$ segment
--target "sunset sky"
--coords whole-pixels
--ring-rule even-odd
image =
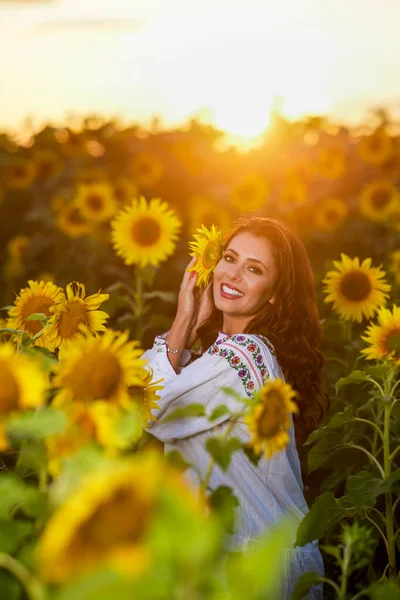
[[[400,34],[400,0],[171,0],[0,0],[0,129],[16,129],[30,115],[38,125],[50,120],[61,124],[67,113],[73,111],[83,115],[96,112],[109,116],[119,115],[124,122],[139,121],[147,124],[156,113],[165,125],[177,124],[198,113],[230,132],[250,136],[259,134],[267,124],[269,111],[275,97],[283,98],[283,110],[290,118],[313,113],[325,113],[349,122],[360,122],[372,107],[384,104],[400,115]]]

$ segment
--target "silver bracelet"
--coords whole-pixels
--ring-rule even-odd
[[[178,354],[180,351],[178,349],[174,349],[169,347],[169,342],[166,340],[165,340],[167,352],[173,354]]]

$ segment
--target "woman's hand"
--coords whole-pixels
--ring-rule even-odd
[[[180,322],[187,323],[191,328],[197,321],[199,307],[198,294],[196,288],[197,273],[192,270],[196,262],[196,256],[194,256],[188,264],[185,270],[179,291],[177,311],[175,319]]]

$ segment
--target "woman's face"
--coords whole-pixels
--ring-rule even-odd
[[[244,231],[239,233],[230,240],[214,272],[213,287],[213,296],[216,307],[224,313],[224,330],[228,333],[235,333],[242,332],[244,328],[258,312],[262,306],[269,302],[274,302],[273,291],[277,275],[277,270],[271,244],[265,237],[255,237],[252,233]]]

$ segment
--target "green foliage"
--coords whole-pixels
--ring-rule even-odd
[[[64,433],[67,423],[65,414],[55,409],[47,407],[42,407],[35,410],[25,412],[9,420],[7,424],[7,429],[12,439],[19,440],[34,438],[35,439],[43,439],[49,436]]]
[[[207,450],[211,455],[217,464],[225,471],[228,469],[233,452],[240,450],[242,446],[241,441],[237,438],[230,438],[228,439],[220,437],[215,437],[207,439],[205,446]]]
[[[292,524],[288,521],[282,521],[279,526],[271,529],[268,535],[264,536],[244,553],[233,554],[228,557],[226,570],[229,593],[232,600],[243,600],[243,598],[254,600],[262,598],[281,598],[281,590],[285,559],[284,554],[290,547],[293,537]]]
[[[310,509],[301,522],[297,530],[297,535],[295,545],[303,546],[310,542],[320,538],[332,527],[341,521],[346,514],[346,500],[337,500],[332,492],[328,491],[317,498],[312,505]]]
[[[6,519],[0,519],[0,552],[8,554],[13,554],[28,537],[33,533],[34,529],[33,523],[26,521],[13,521]]]
[[[209,497],[209,502],[212,509],[218,513],[219,518],[220,518],[224,529],[231,534],[234,532],[235,515],[235,508],[239,506],[238,500],[229,486],[221,485],[212,492]]]
[[[320,577],[318,573],[314,572],[305,572],[298,578],[291,600],[302,600],[305,595],[309,592],[311,588],[314,584],[318,583]]]
[[[168,422],[173,420],[185,418],[190,417],[198,417],[205,416],[205,408],[203,404],[197,403],[193,403],[183,407],[179,407],[174,410],[166,417],[160,420],[160,422]]]
[[[3,519],[11,518],[15,512],[21,513],[28,517],[35,517],[42,516],[44,508],[44,503],[45,499],[36,486],[27,483],[22,480],[14,473],[4,473],[0,478],[0,496],[1,500],[0,507],[0,518]]]

